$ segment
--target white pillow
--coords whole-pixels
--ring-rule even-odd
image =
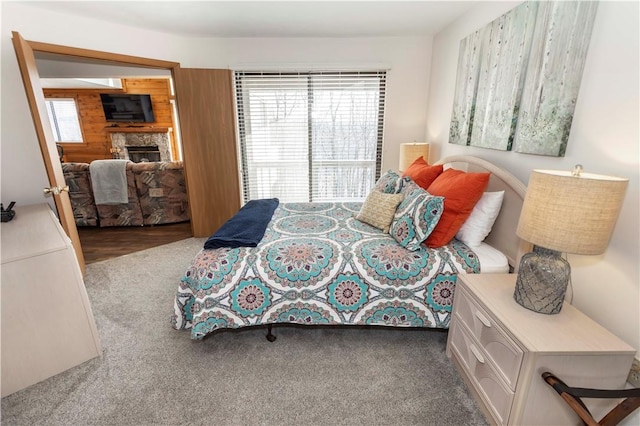
[[[504,196],[504,191],[497,192],[485,192],[475,206],[470,215],[456,234],[456,238],[471,247],[478,247],[490,232],[500,210]]]

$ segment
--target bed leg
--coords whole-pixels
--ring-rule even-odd
[[[272,324],[268,324],[267,327],[267,331],[266,338],[269,342],[273,342],[275,341],[277,337],[273,334],[272,333]]]

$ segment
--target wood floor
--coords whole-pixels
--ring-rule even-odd
[[[124,255],[192,237],[191,225],[189,221],[183,223],[133,227],[78,227],[78,231],[83,253],[87,264]]]

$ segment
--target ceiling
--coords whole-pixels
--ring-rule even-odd
[[[210,37],[354,37],[423,36],[434,35],[472,8],[476,2],[472,1],[34,1],[25,4],[63,13],[88,17],[115,23],[185,36]]]

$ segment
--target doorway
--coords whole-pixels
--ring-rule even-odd
[[[90,50],[23,40],[19,33],[13,32],[13,39],[33,118],[45,165],[58,212],[63,227],[71,239],[82,271],[84,272],[85,261],[77,227],[74,221],[69,197],[66,192],[65,183],[60,162],[57,155],[57,150],[45,106],[43,90],[39,80],[40,77],[35,55],[54,56],[69,63],[82,64],[88,64],[92,66],[123,67],[137,67],[148,70],[164,70],[173,76],[174,71],[180,67],[178,63]],[[179,128],[175,132],[179,134]]]
[[[62,226],[71,239],[81,268],[84,272],[84,259],[68,195],[60,185],[64,186],[64,177],[48,119],[34,55],[38,52],[63,55],[72,60],[92,61],[102,64],[110,64],[169,70],[175,84],[176,104],[179,108],[180,128],[175,132],[181,135],[191,231],[194,237],[208,237],[237,212],[241,205],[236,137],[232,71],[227,69],[181,68],[179,63],[24,40],[18,32],[12,32],[14,45],[32,116],[49,181],[54,188],[49,188],[53,193]]]
[[[91,179],[88,167],[95,161],[125,159],[135,163],[148,163],[165,166],[178,164],[182,159],[179,136],[176,132],[178,119],[171,75],[168,70],[150,70],[145,68],[117,66],[84,62],[61,55],[35,53],[36,61],[46,101],[65,99],[75,106],[81,138],[80,144],[55,140],[63,150],[62,166],[67,185],[84,257],[87,264],[131,253],[191,237],[191,224],[182,217],[162,217],[164,212],[173,211],[169,204],[176,204],[175,197],[186,197],[183,168],[172,167],[173,171],[142,172],[129,170],[133,164],[127,165],[127,180],[135,184],[123,189],[129,193],[129,204],[111,208],[95,207],[92,201]],[[125,106],[139,98],[148,99],[151,121],[145,118],[144,122],[130,122],[110,113],[113,108],[119,115]],[[161,197],[141,199],[148,194],[137,187],[145,188],[151,178],[154,185],[180,184],[180,188],[167,187]],[[109,101],[122,99],[125,105],[104,105],[105,98]],[[123,226],[115,226],[120,220],[110,216],[120,209]],[[187,209],[186,203],[179,201],[182,209]],[[162,191],[162,188],[150,188],[154,191]],[[135,212],[137,219],[132,220],[131,215]],[[53,128],[66,124],[62,122]]]

